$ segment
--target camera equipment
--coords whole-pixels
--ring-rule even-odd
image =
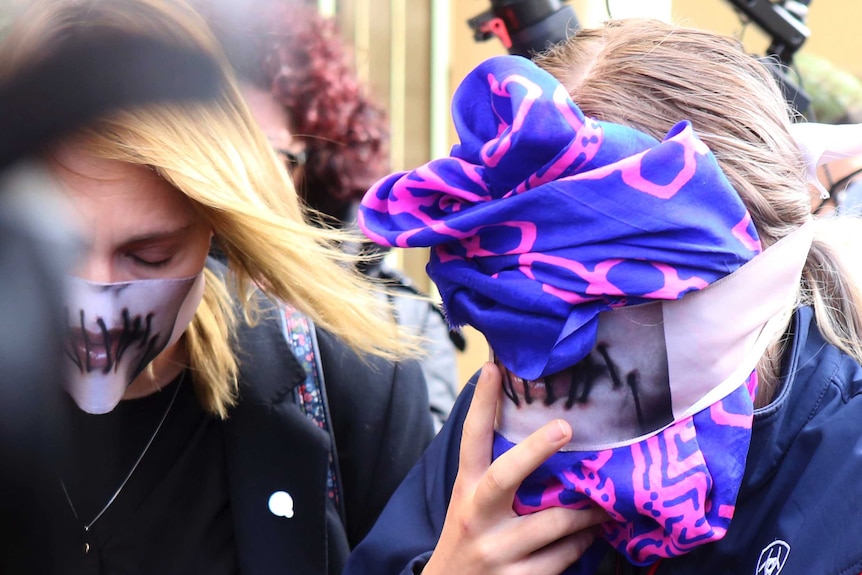
[[[576,33],[580,26],[574,11],[570,6],[562,6],[560,0],[491,0],[491,8],[468,21],[468,25],[473,29],[475,41],[485,41],[494,36],[498,37],[511,54],[529,57],[542,51]]]
[[[808,12],[809,0],[785,0],[781,2],[774,2],[767,0],[726,0],[771,37],[771,42],[762,60],[779,83],[786,100],[795,110],[810,119],[810,98],[801,87],[788,76],[787,69],[791,64],[795,53],[809,37],[810,31],[804,22]]]
[[[468,20],[476,41],[485,41],[493,37],[499,38],[510,54],[530,57],[576,33],[580,26],[574,10],[570,6],[562,5],[560,0],[492,0],[490,9]],[[811,120],[810,98],[805,92],[787,73],[795,53],[809,37],[810,32],[805,22],[811,0],[727,0],[743,15],[770,36],[771,42],[762,60],[776,79],[788,103],[799,113]]]

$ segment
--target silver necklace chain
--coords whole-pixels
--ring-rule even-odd
[[[185,374],[178,383],[170,402],[162,417],[150,438],[126,476],[104,506],[89,523],[83,525],[84,531],[88,532],[92,527],[102,516],[114,502],[126,485],[136,470],[149,449],[160,430],[173,406],[178,394],[179,390],[185,380]],[[63,492],[68,503],[76,520],[80,523],[82,522],[70,497],[66,486],[61,476],[60,481]],[[89,545],[85,545],[85,552],[89,550]]]

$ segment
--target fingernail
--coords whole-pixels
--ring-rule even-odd
[[[569,434],[569,428],[560,420],[554,420],[552,425],[547,428],[547,437],[550,441],[555,443],[567,438]]]

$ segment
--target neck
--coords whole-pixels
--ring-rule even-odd
[[[184,337],[180,341],[162,351],[151,363],[127,388],[123,396],[123,400],[142,398],[161,390],[178,376],[188,366],[188,354],[184,342]]]

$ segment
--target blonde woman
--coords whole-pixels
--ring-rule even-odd
[[[257,1],[251,10],[224,2],[196,0],[195,7],[204,14],[235,66],[246,101],[265,134],[287,163],[302,199],[313,209],[314,221],[355,231],[355,215],[359,200],[370,185],[388,171],[388,122],[382,105],[363,87],[353,67],[353,55],[339,32],[335,19],[322,16],[316,5],[298,6],[283,0]],[[450,333],[443,316],[435,305],[416,296],[421,294],[404,273],[385,262],[386,249],[366,241],[342,246],[346,252],[367,254],[360,266],[364,275],[387,284],[387,302],[392,304],[395,320],[402,328],[422,338],[424,352],[420,361],[425,376],[435,429],[442,427],[459,391],[456,362],[458,334]]]
[[[391,500],[374,529],[351,556],[347,575],[518,574],[858,573],[861,498],[855,496],[862,464],[860,453],[862,300],[833,235],[834,222],[811,219],[807,157],[794,139],[787,107],[769,72],[732,39],[656,21],[626,20],[583,31],[534,61],[504,55],[482,63],[460,84],[452,110],[461,141],[448,157],[380,181],[364,196],[360,224],[372,240],[402,247],[433,246],[429,274],[439,287],[451,322],[472,324],[485,334],[495,356],[459,398],[449,422]]]
[[[44,498],[52,503],[42,547],[58,572],[147,573],[340,573],[349,551],[368,530],[394,488],[421,453],[432,434],[425,388],[418,365],[408,358],[414,348],[380,309],[376,288],[349,271],[354,263],[332,246],[342,238],[306,224],[285,167],[255,124],[206,25],[188,6],[170,0],[48,0],[32,3],[0,46],[0,73],[5,77],[23,69],[61,38],[91,34],[138,35],[208,53],[222,63],[224,88],[214,101],[147,105],[115,112],[49,146],[40,157],[66,194],[70,219],[76,220],[87,247],[67,285],[66,383],[63,440],[58,447],[58,478]],[[290,347],[284,336],[298,319],[278,302],[288,302],[314,321],[319,347],[311,347],[307,331],[290,332],[302,341]],[[309,398],[311,387],[302,361],[321,363],[326,392]],[[206,260],[214,237],[227,255],[230,272]],[[314,409],[328,411],[325,418],[311,418],[301,411],[297,396]],[[301,343],[312,355],[294,356]]]

